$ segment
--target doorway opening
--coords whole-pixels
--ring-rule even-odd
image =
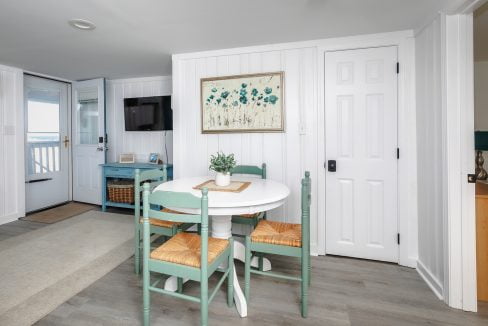
[[[488,87],[488,44],[485,42],[488,37],[488,2],[475,11],[473,15],[473,37],[474,59],[474,119],[476,162],[476,172],[477,177],[476,190],[476,254],[477,276],[477,287],[478,311],[488,310],[488,179],[483,163],[488,157],[488,94],[486,90]]]
[[[24,74],[25,161],[26,199],[26,212],[30,213],[59,205],[73,200],[97,205],[101,205],[101,171],[100,164],[105,163],[106,155],[105,110],[105,82],[103,78],[70,83],[32,75]]]
[[[25,134],[25,169],[26,191],[26,212],[31,212],[60,204],[71,200],[70,171],[70,137],[71,133],[70,114],[70,94],[71,88],[68,83],[57,81],[35,76],[25,75],[24,80]]]

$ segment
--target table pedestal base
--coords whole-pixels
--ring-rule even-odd
[[[212,237],[226,239],[230,238],[232,235],[231,231],[232,227],[231,216],[212,216],[212,232],[211,230]],[[236,272],[234,267],[234,299],[238,312],[241,317],[247,317],[247,303],[242,290],[239,284]],[[239,260],[245,262],[245,245],[234,238],[234,258]],[[166,280],[164,289],[168,291],[177,291],[177,277],[171,276]],[[268,271],[271,270],[271,262],[264,257],[263,262],[264,271]],[[258,267],[258,257],[253,257],[251,264],[254,267]],[[183,279],[184,283],[189,279]]]

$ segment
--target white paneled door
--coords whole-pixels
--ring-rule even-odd
[[[25,133],[25,149],[26,211],[30,212],[59,204],[69,200],[69,160],[70,136],[68,120],[69,113],[68,104],[69,84],[29,75],[25,75],[24,80]]]
[[[393,262],[398,262],[397,165],[397,46],[327,52],[325,58],[325,81],[326,167],[326,253],[361,258]]]
[[[105,163],[106,144],[105,123],[105,83],[104,79],[96,79],[73,83],[72,127],[73,135],[73,200],[83,202],[97,204],[101,204],[101,169],[100,164]]]

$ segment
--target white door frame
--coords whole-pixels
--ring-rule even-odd
[[[447,212],[444,223],[445,244],[444,257],[444,271],[446,276],[444,280],[444,300],[449,306],[468,311],[477,311],[476,241],[475,185],[467,182],[467,174],[474,173],[475,164],[474,159],[474,80],[473,73],[474,67],[473,44],[473,12],[487,0],[471,0],[465,2],[462,6],[451,11],[449,15],[442,14],[443,33],[442,38],[443,45],[442,58],[445,72],[443,82],[443,109],[446,117],[445,126],[445,166],[447,178],[446,201]]]
[[[400,149],[400,158],[398,162],[398,222],[401,239],[399,249],[399,264],[415,268],[418,256],[417,203],[417,160],[416,127],[415,86],[415,43],[413,31],[375,35],[369,35],[325,40],[325,45],[318,47],[318,53],[319,107],[318,122],[318,160],[317,171],[319,171],[318,180],[318,226],[319,230],[318,245],[318,254],[325,255],[325,194],[326,172],[324,167],[325,159],[325,98],[328,92],[324,89],[325,77],[325,53],[330,51],[389,46],[398,46],[398,58],[400,65],[400,73],[398,77],[398,145]]]
[[[48,75],[26,70],[22,70],[22,75],[27,74],[36,77],[50,79],[54,81],[63,82],[68,85],[68,96],[67,98],[68,102],[67,106],[68,112],[68,124],[69,136],[70,144],[69,142],[68,163],[69,174],[68,172],[69,191],[68,200],[71,201],[73,200],[72,188],[73,176],[72,148],[72,141],[73,137],[72,132],[72,85],[73,81],[68,79],[60,78],[54,76]],[[25,108],[23,104],[22,109],[22,125],[24,124]],[[23,216],[25,216],[25,197],[23,203],[24,211]],[[25,172],[25,158],[23,161]],[[24,95],[23,94],[23,86],[22,89],[22,100]],[[25,195],[25,189],[24,192]]]

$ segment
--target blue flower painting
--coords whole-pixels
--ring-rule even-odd
[[[202,133],[233,132],[275,132],[284,130],[283,72],[269,73],[201,79],[202,127]]]

